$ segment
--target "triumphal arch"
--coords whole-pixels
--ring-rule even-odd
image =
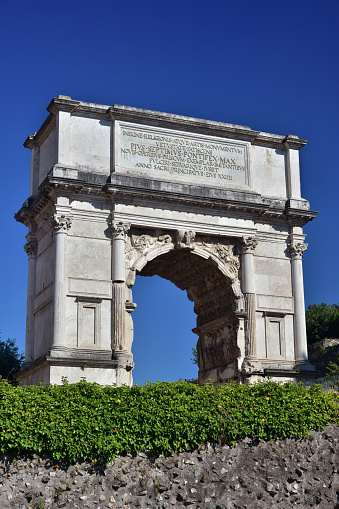
[[[82,378],[104,384],[132,384],[133,301],[132,290],[136,275],[151,276],[156,274],[173,282],[194,302],[200,384],[212,379],[217,383],[254,380],[267,375],[277,380],[296,379],[311,373],[312,367],[308,362],[302,268],[302,257],[306,247],[302,226],[316,216],[300,193],[299,150],[307,142],[293,135],[284,136],[255,131],[247,127],[116,105],[108,106],[77,101],[65,96],[53,99],[48,107],[49,115],[37,133],[27,138],[24,145],[31,150],[31,195],[14,217],[29,227],[25,248],[29,260],[25,364],[19,376],[25,385],[42,382],[59,383],[65,375],[71,383]]]

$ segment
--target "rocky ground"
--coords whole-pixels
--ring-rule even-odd
[[[299,508],[339,509],[339,426],[329,426],[322,432],[311,432],[310,437],[303,440],[288,439],[280,441],[254,442],[247,440],[238,443],[235,447],[204,445],[194,452],[177,454],[167,457],[149,457],[145,454],[121,456],[116,458],[114,462],[100,465],[86,463],[69,465],[59,464],[40,457],[12,459],[3,455],[0,459],[0,509],[12,507],[20,509],[65,508],[163,508],[182,508],[186,507],[220,509],[270,508],[274,507],[288,509],[295,506]]]

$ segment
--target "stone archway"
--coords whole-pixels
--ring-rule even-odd
[[[246,127],[121,106],[98,105],[60,96],[53,99],[48,108],[50,114],[39,130],[25,141],[25,146],[32,150],[31,195],[14,217],[29,228],[25,249],[29,258],[25,365],[19,376],[23,383],[59,383],[66,374],[73,383],[83,378],[104,384],[132,384],[133,303],[132,288],[136,274],[159,274],[185,290],[195,304],[201,383],[212,377],[217,382],[238,379],[253,381],[269,376],[276,380],[296,380],[315,373],[308,362],[302,268],[302,257],[306,247],[302,227],[316,216],[300,193],[298,151],[306,142],[293,135],[285,136],[256,131]]]
[[[194,311],[197,316],[197,325],[193,330],[198,336],[197,348],[199,373],[199,383],[204,383],[212,378],[217,384],[240,379],[240,370],[245,354],[243,316],[244,303],[238,278],[239,262],[234,243],[230,239],[214,238],[210,236],[195,235],[194,232],[181,230],[175,232],[132,228],[127,242],[126,251],[127,287],[132,288],[136,275],[149,276],[157,275],[172,282],[182,290],[186,290],[188,298],[194,302]],[[130,319],[129,331],[133,327]]]

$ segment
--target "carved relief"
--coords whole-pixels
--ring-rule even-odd
[[[161,232],[158,236],[156,231],[154,235],[141,233],[142,234],[136,234],[132,232],[132,233],[127,240],[125,255],[126,264],[127,268],[131,267],[131,266],[140,255],[146,255],[149,250],[154,248],[158,248],[166,244],[172,244],[172,239],[171,235]]]
[[[131,245],[138,251],[143,252],[147,250],[152,246],[160,245],[173,242],[171,236],[167,234],[163,234],[158,236],[154,236],[142,234],[143,235],[131,235]]]
[[[233,362],[240,355],[240,351],[237,345],[236,336],[236,327],[233,323],[215,331],[200,335],[197,345],[198,360],[199,368],[200,370],[205,371],[213,369],[221,366],[225,366]]]
[[[38,248],[38,244],[36,239],[31,239],[24,245],[24,249],[28,256],[31,257],[36,256],[37,254]]]
[[[193,249],[193,244],[196,234],[194,231],[177,230],[176,233],[176,248],[179,249]]]
[[[126,240],[127,234],[130,228],[130,224],[126,223],[113,221],[110,225],[111,233],[112,233],[112,237],[114,240],[121,239]]]
[[[248,253],[252,254],[254,250],[258,243],[258,241],[253,237],[243,237],[243,239],[239,242],[238,246],[240,254],[248,254]]]
[[[292,243],[289,245],[289,249],[291,256],[292,259],[302,259],[303,255],[306,250],[308,246],[308,244],[302,243]]]
[[[61,215],[54,214],[50,221],[53,229],[55,233],[62,232],[66,232],[70,229],[72,222],[72,218],[63,214]]]
[[[236,246],[226,239],[215,238],[211,237],[202,237],[197,237],[195,244],[198,247],[202,247],[206,249],[216,256],[223,264],[227,266],[231,274],[230,274],[235,283],[238,279],[239,267],[240,269],[239,257],[234,252]],[[239,287],[237,290],[241,289],[239,283]]]

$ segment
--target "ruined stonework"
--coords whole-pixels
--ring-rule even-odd
[[[283,509],[298,508],[339,509],[339,431],[337,426],[329,426],[323,431],[311,431],[310,436],[304,439],[290,439],[254,442],[248,439],[239,442],[233,447],[204,444],[194,451],[155,457],[144,454],[119,456],[111,463],[99,464],[64,464],[37,457],[12,459],[7,456],[0,457],[0,507],[33,509],[42,507],[46,509],[59,507],[96,509],[151,508],[164,509],[189,507],[199,509],[269,509],[277,507]]]
[[[301,198],[298,151],[306,142],[295,136],[282,136],[254,131],[248,127],[214,122],[116,105],[112,107],[80,102],[60,95],[48,105],[49,116],[36,134],[27,138],[24,145],[32,151],[31,185],[30,196],[16,215],[16,219],[29,227],[25,248],[29,260],[25,365],[19,376],[24,384],[33,384],[41,382],[60,383],[64,375],[73,383],[83,378],[103,384],[131,384],[133,368],[133,286],[136,275],[149,276],[156,274],[173,282],[195,303],[199,383],[212,379],[218,384],[234,380],[244,382],[268,376],[275,380],[298,379],[311,376],[312,366],[308,363],[303,294],[302,256],[306,248],[302,226],[316,216],[305,199]]]

